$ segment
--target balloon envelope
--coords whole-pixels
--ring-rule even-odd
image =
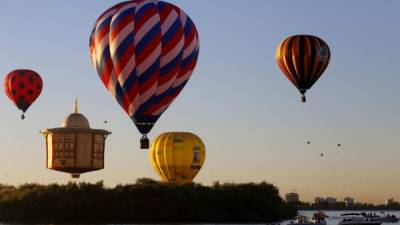
[[[39,74],[34,71],[25,69],[19,69],[11,72],[5,77],[4,82],[5,93],[9,98],[18,108],[24,112],[28,109],[33,102],[37,99],[40,94],[42,90],[43,84],[42,80]]]
[[[194,134],[185,132],[167,132],[169,133],[164,133],[158,136],[153,142],[149,152],[149,157],[153,167],[162,180],[161,181],[178,184],[182,184],[191,183],[200,170],[205,160],[206,154],[205,146],[200,138]]]
[[[278,47],[276,53],[276,59],[280,68],[285,75],[299,91],[303,96],[302,100],[305,102],[305,98],[304,94],[310,89],[323,73],[329,64],[330,58],[330,50],[327,44],[321,39],[315,36],[309,35],[294,35],[296,36],[291,36],[282,41]]]
[[[199,52],[199,40],[197,30],[191,19],[179,8],[171,4],[162,1],[148,0],[135,0],[120,3],[108,9],[99,17],[94,26],[90,39],[90,53],[93,64],[104,85],[115,98],[137,127],[142,134],[147,134],[161,115],[169,106],[185,86],[195,68]]]

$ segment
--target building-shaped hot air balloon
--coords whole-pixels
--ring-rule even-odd
[[[201,139],[197,135],[186,132],[167,132],[158,136],[153,142],[149,152],[149,157],[153,167],[162,180],[165,182],[177,184],[184,184],[191,183],[200,170],[205,160],[206,154],[205,146]]]
[[[105,141],[110,132],[106,130],[95,129],[91,129],[87,118],[82,114],[78,112],[77,100],[75,98],[75,107],[74,112],[67,116],[60,128],[43,129],[41,132],[45,137],[46,143],[46,168],[72,174],[72,178],[79,178],[81,173],[89,172],[104,169],[104,161]]]

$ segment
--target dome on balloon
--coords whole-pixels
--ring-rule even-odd
[[[69,128],[90,128],[89,122],[88,120],[83,114],[79,113],[78,112],[78,106],[76,98],[75,101],[75,107],[74,112],[67,116],[62,124],[62,127]]]
[[[62,127],[69,128],[90,128],[88,120],[83,114],[77,113],[72,113],[65,119],[62,125]]]

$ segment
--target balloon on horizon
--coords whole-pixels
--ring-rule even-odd
[[[147,135],[162,114],[179,94],[187,83],[196,65],[199,53],[199,39],[197,30],[192,20],[180,9],[176,6],[162,1],[146,0],[123,1],[106,10],[96,21],[90,37],[90,54],[92,63],[104,85],[132,120],[142,135],[141,142],[141,149],[149,149],[149,141]]]
[[[205,146],[201,139],[197,135],[186,132],[166,132],[168,133],[163,133],[156,137],[153,142],[149,152],[149,158],[153,167],[163,182],[166,182],[179,185],[191,183],[202,167],[204,163],[206,155],[206,151]]]
[[[18,69],[11,72],[5,77],[4,82],[4,86],[5,92],[9,99],[16,105],[18,109],[22,110],[23,114],[21,115],[21,119],[25,119],[25,113],[34,101],[38,98],[41,93],[43,87],[43,83],[42,79],[39,74],[34,71],[27,69]]]
[[[302,96],[302,102],[306,102],[305,94],[315,83],[320,77],[326,69],[329,63],[331,54],[329,47],[323,40],[318,37],[311,35],[295,35],[287,38],[280,43],[276,51],[276,57],[277,63],[284,74],[300,92]]]

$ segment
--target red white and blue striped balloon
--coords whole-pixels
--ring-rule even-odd
[[[120,3],[105,11],[96,22],[90,38],[90,53],[93,64],[105,86],[131,118],[142,134],[147,134],[160,116],[164,112],[185,86],[195,68],[199,52],[199,37],[195,26],[191,19],[179,8],[169,3],[155,0],[134,0]]]

